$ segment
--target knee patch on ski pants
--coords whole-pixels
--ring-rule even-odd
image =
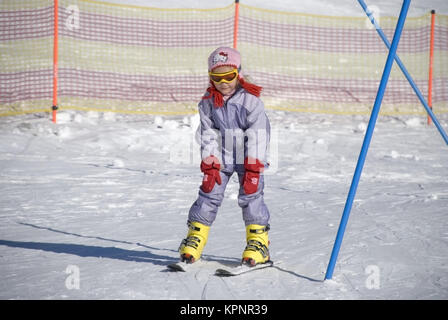
[[[199,196],[190,209],[188,219],[191,221],[197,221],[210,227],[216,218],[218,210],[222,203],[227,185],[233,173],[230,174],[221,172],[222,184],[220,185],[216,184],[210,193],[206,193],[199,189]],[[265,204],[263,197],[264,179],[263,175],[260,176],[260,180],[257,192],[252,194],[246,195],[241,184],[243,179],[243,173],[238,173],[239,182],[240,182],[238,198],[238,204],[242,210],[243,219],[246,225],[252,224],[265,225],[269,224],[270,215],[268,209]]]

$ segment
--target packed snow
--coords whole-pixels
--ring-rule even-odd
[[[1,191],[0,298],[5,299],[372,299],[448,299],[448,148],[434,126],[427,126],[425,117],[380,117],[375,132],[333,278],[323,282],[325,272],[368,120],[366,116],[343,116],[291,113],[267,110],[272,126],[271,156],[272,168],[266,174],[265,200],[271,212],[270,250],[275,267],[232,278],[221,278],[212,274],[219,265],[238,262],[245,245],[245,231],[240,209],[237,204],[238,183],[235,175],[226,192],[226,197],[211,231],[209,241],[204,251],[205,266],[189,273],[168,272],[166,266],[178,259],[178,245],[187,232],[186,220],[189,208],[196,198],[202,177],[199,167],[199,147],[194,139],[199,116],[172,117],[60,111],[58,124],[53,124],[45,114],[0,118],[0,185]],[[448,128],[448,115],[439,115],[443,127]]]
[[[368,116],[343,116],[267,110],[272,126],[271,169],[266,172],[265,200],[271,212],[270,249],[274,267],[231,278],[223,278],[213,275],[217,267],[238,262],[245,245],[245,228],[237,202],[238,184],[236,174],[230,183],[203,255],[204,266],[188,273],[168,272],[166,265],[178,260],[178,245],[187,232],[186,220],[189,208],[196,198],[202,175],[199,169],[199,147],[194,137],[199,123],[198,115],[174,117],[67,111],[62,110],[58,115],[58,123],[53,125],[48,114],[35,114],[0,118],[0,299],[251,299],[448,299],[448,147],[433,125],[427,126],[425,116],[379,117],[332,280],[323,280],[368,121]],[[330,1],[277,1],[253,0],[243,3],[271,9],[334,15],[364,15],[357,2],[350,0],[339,1],[337,7]],[[161,7],[183,7],[226,6],[233,1],[171,1],[109,0],[114,2]],[[409,15],[420,15],[432,9],[448,14],[448,3],[443,0],[413,0]],[[365,1],[378,6],[384,15],[397,15],[402,2]],[[448,114],[437,115],[443,127],[448,131]]]

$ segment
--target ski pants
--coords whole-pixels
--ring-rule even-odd
[[[224,198],[224,193],[228,182],[233,174],[221,171],[220,174],[222,181],[221,185],[216,184],[210,193],[204,193],[200,187],[199,190],[199,196],[190,209],[189,213],[188,220],[194,222],[198,222],[208,226],[211,226],[217,215],[218,210]],[[242,208],[242,216],[246,226],[252,224],[265,225],[269,225],[270,216],[269,211],[264,202],[263,195],[264,181],[264,177],[261,173],[257,190],[255,193],[246,195],[242,185],[244,173],[238,173],[239,183],[238,205]]]

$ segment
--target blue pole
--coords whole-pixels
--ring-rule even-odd
[[[399,57],[395,54],[395,60],[418,97],[420,101],[424,107],[442,136],[442,137],[448,146],[448,137],[432,110],[428,105],[423,96]],[[372,23],[388,49],[390,49],[390,44],[387,38],[373,16],[374,15],[369,15],[367,7],[363,0],[357,0],[369,18]]]
[[[404,0],[403,3],[395,31],[392,43],[386,62],[381,80],[367,129],[352,181],[340,224],[325,277],[325,279],[331,279],[332,277],[337,258],[341,245],[348,220],[362,171],[376,122],[391,70],[401,34],[406,18],[408,10],[410,4],[410,0]]]

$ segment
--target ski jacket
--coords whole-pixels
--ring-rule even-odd
[[[199,103],[200,127],[198,131],[201,150],[201,156],[203,160],[212,154],[220,160],[221,166],[223,172],[244,172],[244,158],[249,157],[256,158],[262,162],[267,169],[268,164],[267,157],[270,135],[270,124],[266,115],[263,102],[257,97],[249,93],[240,87],[230,98],[228,98],[222,107],[215,107],[213,104],[213,99],[204,99]]]

